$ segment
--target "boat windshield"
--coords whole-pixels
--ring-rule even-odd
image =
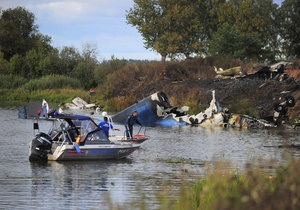
[[[109,141],[106,135],[103,130],[100,129],[94,121],[90,119],[66,118],[61,118],[54,121],[53,120],[53,125],[48,133],[53,139],[54,141],[58,141],[66,139],[66,136],[69,141],[74,142],[79,141],[81,145],[88,143],[91,141],[95,142],[95,140],[104,141]],[[60,136],[65,136],[64,138]]]
[[[99,131],[99,128],[93,121],[89,120],[82,120],[80,125],[80,133],[86,136],[87,134],[96,130],[97,128]]]
[[[77,120],[63,119],[60,119],[53,121],[53,124],[50,129],[48,133],[49,134],[51,134],[51,136],[57,133],[62,131],[62,129],[67,131],[72,130],[76,131],[77,135],[79,134],[83,134],[85,136],[89,133],[94,131],[98,129],[99,131],[99,128],[93,121],[88,119],[86,120],[81,120],[75,119]]]

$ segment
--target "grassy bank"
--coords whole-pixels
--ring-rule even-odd
[[[25,105],[29,102],[46,99],[46,100],[52,108],[53,107],[57,108],[59,104],[62,104],[67,102],[71,102],[74,98],[78,96],[82,98],[87,101],[89,100],[89,93],[90,92],[79,89],[50,89],[31,91],[27,90],[23,88],[18,88],[16,89],[0,89],[0,106],[2,106],[17,107],[21,105]]]
[[[171,181],[165,181],[156,198],[161,210],[239,210],[243,209],[252,210],[281,210],[283,209],[296,210],[300,209],[300,168],[298,167],[300,163],[299,159],[293,158],[288,163],[280,165],[273,161],[262,161],[256,164],[249,165],[242,171],[237,171],[229,162],[216,162],[212,165],[206,166],[206,174],[201,180],[182,179],[179,191],[173,190]],[[108,195],[107,199],[107,204],[110,209],[142,209],[140,210],[153,209],[147,203],[147,196],[141,193],[140,198],[133,202],[130,207],[119,204],[113,203]]]
[[[163,205],[163,209],[187,209],[191,210],[196,209],[217,210],[228,209],[235,210],[244,209],[300,209],[300,181],[299,177],[300,173],[300,168],[298,167],[300,163],[299,159],[293,159],[286,165],[282,165],[275,169],[271,169],[270,163],[261,163],[254,166],[250,166],[242,173],[232,171],[227,169],[223,169],[223,163],[220,163],[212,168],[208,168],[208,172],[204,179],[200,180],[195,184],[187,186],[186,183],[182,185],[179,197],[172,199],[166,199]]]
[[[76,79],[65,76],[57,75],[50,75],[28,81],[24,78],[10,75],[0,75],[1,82],[0,87],[0,106],[17,106],[30,101],[46,99],[52,107],[56,107],[60,104],[71,102],[72,99],[78,96],[82,98],[89,103],[95,103],[100,106],[103,110],[110,112],[118,112],[158,91],[163,91],[171,98],[175,106],[190,106],[189,114],[197,114],[209,106],[212,97],[211,93],[214,89],[216,93],[216,98],[222,107],[227,107],[232,112],[238,114],[245,114],[257,118],[267,118],[273,115],[274,104],[288,95],[292,96],[297,100],[294,108],[288,110],[288,117],[293,121],[300,115],[299,90],[299,82],[280,82],[276,80],[264,80],[256,77],[251,79],[215,79],[216,73],[213,66],[221,67],[224,69],[236,66],[241,66],[245,72],[251,72],[260,68],[258,64],[244,64],[238,61],[226,60],[211,58],[198,58],[179,62],[168,62],[164,63],[156,62],[134,63],[129,63],[109,71],[109,69],[100,69],[101,73],[96,78],[101,80],[94,89],[96,94],[91,98],[89,96],[89,91],[83,89],[81,83]],[[300,79],[300,61],[296,64],[285,70],[292,77]]]

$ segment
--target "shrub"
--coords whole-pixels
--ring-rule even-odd
[[[16,75],[11,75],[13,74],[7,75],[0,74],[0,89],[14,89],[19,87],[25,84],[27,81],[24,77]]]
[[[127,97],[117,97],[103,101],[100,102],[101,106],[105,107],[102,109],[109,112],[117,112],[122,110],[132,105],[136,102],[136,98],[133,96],[129,96]]]
[[[50,105],[52,107],[56,107],[60,104],[70,102],[77,96],[81,98],[89,103],[90,98],[89,96],[89,92],[87,91],[82,90],[78,89],[50,89],[34,91],[28,91],[27,89],[23,88],[19,88],[14,90],[10,89],[0,89],[0,105],[6,106],[8,105],[13,106],[17,106],[27,104],[28,102],[46,99],[46,100]]]
[[[245,98],[234,102],[234,100],[229,107],[229,110],[233,113],[243,114],[248,115],[255,118],[259,118],[259,112],[255,107],[255,106],[254,102],[249,99]]]
[[[88,91],[86,91],[78,89],[70,89],[64,88],[64,89],[40,90],[31,92],[29,98],[30,101],[33,101],[45,99],[49,103],[53,106],[57,106],[59,104],[70,102],[76,97],[80,97],[81,98],[89,103],[89,95]]]
[[[60,75],[47,75],[49,76],[45,76],[38,79],[31,80],[27,83],[23,87],[30,91],[41,90],[49,89],[68,88],[73,88],[77,89],[81,88],[81,85],[79,80],[72,78]]]

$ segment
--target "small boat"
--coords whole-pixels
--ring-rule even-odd
[[[89,116],[75,115],[58,115],[54,118],[48,119],[53,122],[48,133],[38,132],[30,142],[29,159],[31,162],[52,160],[56,161],[73,160],[99,160],[118,159],[125,158],[140,147],[140,144],[117,142],[110,141],[107,137],[103,130],[99,128],[95,122]],[[34,130],[39,130],[39,126],[37,120],[34,123]]]

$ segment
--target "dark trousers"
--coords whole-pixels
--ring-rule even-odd
[[[126,133],[127,139],[131,139],[133,136],[133,126],[127,126],[129,127],[125,126],[126,130]]]

